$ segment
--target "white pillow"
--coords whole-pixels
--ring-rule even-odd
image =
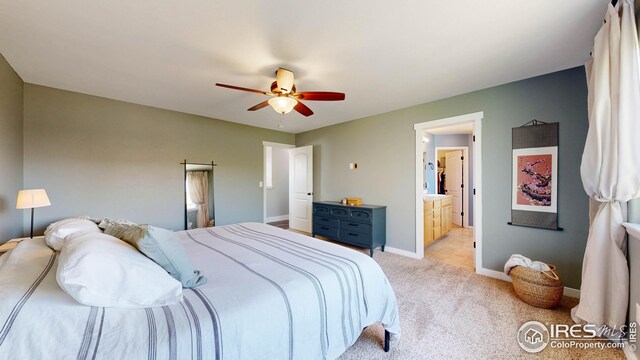
[[[64,291],[80,303],[85,305],[101,307],[136,308],[142,308],[169,305],[176,303],[182,299],[182,285],[157,264],[137,251],[134,247],[112,236],[101,233],[84,233],[80,232],[69,235],[65,240],[65,244],[59,256],[56,277],[58,283]]]
[[[59,252],[63,246],[65,237],[76,232],[84,232],[99,233],[103,231],[92,221],[86,219],[76,218],[69,218],[55,222],[49,225],[45,231],[45,241],[49,247]]]

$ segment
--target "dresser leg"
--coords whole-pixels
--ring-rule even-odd
[[[385,245],[381,245],[381,250],[383,253],[385,249]]]
[[[370,257],[373,257],[374,251],[374,249],[370,249]]]

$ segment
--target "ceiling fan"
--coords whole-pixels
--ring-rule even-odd
[[[297,92],[294,82],[294,72],[283,68],[279,68],[276,72],[276,80],[271,85],[270,91],[264,91],[224,84],[216,83],[216,86],[266,95],[273,97],[248,109],[248,111],[255,111],[263,108],[269,105],[278,113],[285,114],[295,110],[299,113],[307,117],[313,115],[313,111],[299,100],[326,101],[339,101],[345,99],[345,94],[337,92],[320,92],[316,91],[308,92]]]

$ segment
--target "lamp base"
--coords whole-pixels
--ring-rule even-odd
[[[30,234],[30,238],[33,239],[33,232],[34,216],[34,208],[31,208],[31,221]]]

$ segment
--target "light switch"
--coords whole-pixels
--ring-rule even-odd
[[[263,181],[259,181],[259,187],[262,188],[263,186]]]
[[[354,168],[355,170],[355,164],[354,163],[350,163],[349,165],[349,169],[353,170]]]

